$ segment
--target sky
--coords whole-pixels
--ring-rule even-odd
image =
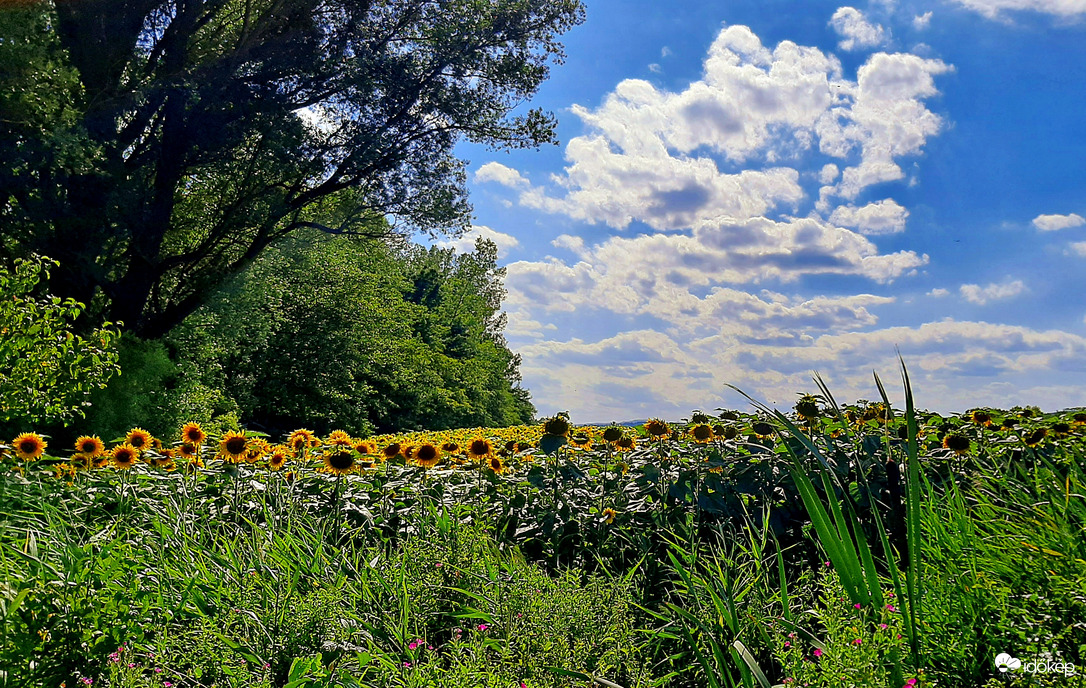
[[[576,423],[688,417],[692,411],[749,407],[730,384],[761,401],[789,408],[820,374],[840,402],[879,398],[872,373],[877,371],[897,404],[903,399],[898,352],[908,368],[918,407],[944,412],[1031,404],[1050,411],[1086,403],[1086,0],[873,0],[852,6],[814,0],[669,0],[586,0],[587,20],[564,36],[567,56],[529,104],[555,113],[560,145],[508,153],[462,143],[475,217],[469,236],[445,244],[467,248],[477,235],[495,240],[506,277],[509,346],[522,356],[521,374],[541,417],[566,409]]]

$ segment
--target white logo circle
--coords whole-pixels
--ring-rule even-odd
[[[1015,670],[1022,668],[1022,661],[1006,653],[1000,653],[995,659],[995,664],[999,671],[1004,673]]]

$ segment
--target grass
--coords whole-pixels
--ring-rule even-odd
[[[603,428],[575,428],[561,441],[547,440],[538,427],[373,438],[379,450],[397,442],[402,450],[389,461],[354,465],[346,476],[316,472],[323,449],[308,449],[279,472],[254,463],[223,463],[208,453],[201,469],[159,451],[131,470],[73,471],[66,456],[7,463],[0,474],[0,686],[238,686],[561,686],[678,687],[856,686],[1076,685],[1086,668],[1086,439],[1074,413],[1044,416],[1025,409],[940,416],[915,410],[907,378],[903,411],[888,404],[839,405],[819,379],[816,417],[780,413],[697,415],[655,441],[642,428],[629,452],[602,438]],[[468,441],[486,436],[496,450],[477,467],[450,450],[436,469],[413,466],[406,446]],[[999,672],[993,659],[1005,651],[1032,668],[1074,665],[1076,674]],[[969,439],[965,452],[943,447],[951,435]]]

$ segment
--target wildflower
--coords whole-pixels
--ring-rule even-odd
[[[852,641],[852,644],[857,645],[861,645],[862,643],[862,639],[857,638]]]
[[[815,648],[813,652],[814,657],[819,658],[823,655],[823,651],[819,648]]]
[[[44,454],[47,444],[41,436],[35,433],[24,433],[16,437],[13,443],[13,447],[18,458],[25,460],[30,460],[39,458]]]
[[[418,648],[422,643],[421,639],[417,639],[415,640],[414,640],[410,643],[408,645],[409,650],[414,650]]]
[[[602,515],[605,523],[612,525],[617,515],[617,513],[614,509],[610,508],[603,509]]]
[[[886,630],[888,627],[888,625],[884,623],[877,624],[881,630]]]
[[[484,632],[489,628],[488,624],[483,623],[478,625],[477,628],[480,632]]]
[[[789,641],[785,641],[783,645],[784,648],[790,648],[791,644]]]
[[[897,608],[892,604],[887,604],[886,607],[887,610],[892,612],[896,612]]]
[[[855,609],[859,609],[863,606],[859,603],[857,603],[853,605]]]

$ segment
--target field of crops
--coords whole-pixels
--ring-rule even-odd
[[[108,442],[88,433],[68,447],[28,430],[0,447],[0,615],[0,686],[545,686],[856,686],[1073,685],[1086,668],[1086,413],[982,409],[946,416],[878,403],[838,406],[826,392],[801,397],[790,413],[695,412],[679,423],[652,420],[639,427],[576,426],[563,414],[529,426],[410,433],[359,438],[337,431],[321,438],[303,429],[278,438],[238,430],[211,437],[195,422],[159,438],[139,428]],[[1001,652],[1062,667],[1044,674],[1001,673],[993,661]]]

